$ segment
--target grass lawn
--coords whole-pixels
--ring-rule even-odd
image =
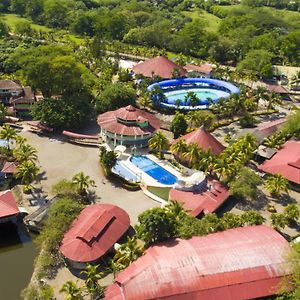
[[[221,19],[218,17],[203,10],[197,9],[195,9],[191,11],[184,11],[183,13],[184,15],[193,19],[200,19],[204,21],[207,26],[207,30],[211,32],[217,32]]]
[[[295,11],[283,10],[278,9],[270,7],[262,7],[258,9],[260,9],[266,12],[268,12],[282,19],[293,26],[295,26],[298,22],[298,27],[300,27],[300,13]],[[213,7],[213,8],[221,12],[226,16],[226,15],[235,11],[242,10],[248,10],[253,9],[246,6],[240,5],[242,4],[238,4],[236,5],[219,6],[217,5]]]
[[[28,21],[30,22],[33,29],[45,32],[47,32],[51,31],[51,29],[45,26],[35,24],[31,21],[25,18],[19,16],[15,14],[2,14],[4,15],[0,15],[0,18],[8,25],[12,32],[14,29],[16,24],[20,21]]]
[[[66,30],[61,30],[40,25],[34,23],[30,20],[22,17],[15,14],[2,14],[0,17],[9,27],[10,31],[14,31],[15,25],[20,21],[29,21],[31,25],[31,27],[35,30],[45,32],[53,32],[55,40],[59,41],[60,42],[66,42],[70,41],[75,43],[78,45],[82,44],[84,42],[84,38],[81,37],[73,34],[68,33]]]

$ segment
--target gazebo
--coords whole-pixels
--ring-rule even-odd
[[[160,120],[152,114],[139,109],[131,105],[112,111],[106,112],[98,116],[98,123],[101,129],[101,136],[105,142],[114,146],[123,145],[127,147],[131,147],[142,148],[148,146],[148,141],[159,128],[160,126]]]

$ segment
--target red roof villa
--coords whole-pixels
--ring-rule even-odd
[[[15,199],[11,191],[8,190],[0,192],[0,223],[2,223],[10,221],[16,221],[17,216],[20,212]]]
[[[187,73],[187,71],[183,68],[172,61],[163,56],[157,56],[157,57],[150,59],[149,59],[134,66],[132,70],[135,74],[139,74],[148,77],[158,76],[164,79],[168,79],[173,78],[174,70],[178,70],[179,72],[179,76],[177,77],[184,77]]]
[[[215,155],[219,155],[225,148],[213,135],[208,132],[202,127],[180,137],[173,142],[175,143],[180,140],[184,140],[188,144],[196,143],[200,149],[208,151],[209,150]]]
[[[206,63],[199,66],[191,64],[187,64],[184,68],[188,73],[190,75],[194,74],[195,75],[198,77],[210,78],[212,74],[214,66],[211,64]]]
[[[237,228],[200,237],[193,237],[187,240],[178,239],[165,242],[148,248],[143,256],[139,258],[126,269],[116,276],[115,283],[107,288],[105,298],[111,300],[174,299],[179,300],[230,300],[251,299],[265,297],[277,294],[283,277],[289,274],[285,261],[286,252],[289,248],[289,244],[278,232],[264,225],[241,228]]]
[[[66,233],[60,246],[60,250],[64,257],[71,263],[74,268],[84,268],[86,263],[90,263],[95,262],[109,251],[128,229],[130,225],[130,220],[128,214],[122,209],[116,206],[108,204],[94,204],[96,205],[91,205],[82,210],[79,216],[71,225],[70,229]]]
[[[130,147],[144,147],[148,146],[148,141],[159,128],[160,126],[160,120],[156,117],[150,113],[144,111],[134,107],[131,105],[112,111],[106,112],[98,116],[98,123],[101,129],[101,135],[104,141],[115,146],[118,145],[124,145]]]
[[[259,166],[259,169],[267,173],[276,174],[280,174],[293,183],[300,185],[300,141],[288,141],[284,144],[283,148],[278,151],[270,160],[266,160],[264,163]]]

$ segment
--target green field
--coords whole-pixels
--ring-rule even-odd
[[[83,43],[84,39],[83,38],[70,33],[64,30],[60,30],[47,27],[48,26],[39,25],[34,23],[30,20],[19,16],[15,14],[2,14],[4,15],[0,15],[0,19],[2,19],[9,27],[11,32],[12,31],[13,32],[17,23],[21,21],[26,21],[30,22],[32,29],[43,32],[48,33],[52,32],[54,35],[55,40],[61,42],[66,42],[70,41],[75,43],[79,45]]]
[[[298,12],[286,10],[281,10],[270,7],[260,7],[259,9],[263,11],[268,12],[294,26],[300,27],[300,13]],[[249,7],[239,4],[237,5],[231,5],[223,6],[217,5],[212,8],[219,11],[225,16],[232,13],[243,10],[247,10],[251,9]]]
[[[207,30],[211,32],[217,32],[221,19],[214,15],[207,12],[203,10],[197,9],[196,9],[192,11],[184,11],[183,13],[184,15],[193,19],[198,19],[203,20],[207,27]]]

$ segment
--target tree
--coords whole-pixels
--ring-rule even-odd
[[[250,50],[246,55],[246,56],[243,60],[239,62],[237,67],[239,71],[250,71],[255,73],[261,77],[268,78],[272,77],[272,63],[271,61],[272,57],[272,53],[266,50]]]
[[[274,105],[282,104],[282,99],[280,95],[274,92],[273,92],[269,94],[267,100],[268,104],[267,107],[268,112],[269,110],[274,108]]]
[[[173,133],[174,134],[174,138],[177,138],[182,135],[185,134],[188,127],[188,125],[185,118],[185,115],[181,113],[177,112],[176,113],[171,123],[170,129]]]
[[[288,204],[284,209],[284,215],[288,223],[288,224],[292,224],[297,222],[299,218],[300,214],[299,208],[298,208],[297,204]]]
[[[171,145],[171,151],[180,158],[182,158],[183,154],[187,152],[188,150],[188,146],[185,141],[184,139],[181,139]]]
[[[2,128],[0,132],[0,138],[5,140],[7,143],[7,148],[10,149],[10,140],[15,139],[16,135],[17,135],[15,130],[14,129],[10,127],[11,126],[6,124],[2,126]]]
[[[147,106],[148,108],[151,104],[152,103],[150,95],[147,93],[143,93],[143,94],[139,96],[139,104],[144,108],[142,109],[146,109]]]
[[[228,185],[229,185],[231,195],[235,196],[235,197],[239,198],[239,197],[247,199],[247,198],[251,199],[255,199],[257,195],[258,187],[262,182],[262,179],[255,172],[250,169],[246,167],[243,167]]]
[[[287,179],[286,179],[280,174],[276,174],[272,175],[269,175],[267,179],[266,178],[265,186],[270,193],[271,194],[278,197],[279,196],[280,196],[282,192],[288,192],[289,183]]]
[[[87,263],[86,269],[80,272],[80,274],[84,276],[85,280],[85,285],[89,294],[91,295],[92,299],[98,299],[103,296],[104,292],[104,288],[100,286],[101,285],[97,282],[102,278],[103,273],[98,272],[98,269],[99,265],[95,265],[95,266],[88,264]]]
[[[249,211],[244,212],[241,216],[242,221],[244,225],[248,226],[259,225],[263,224],[265,222],[265,218],[258,212],[253,210],[249,210]]]
[[[22,184],[28,185],[37,178],[37,175],[39,171],[39,168],[31,161],[24,161],[17,167],[16,178],[22,179],[21,180]]]
[[[98,112],[103,112],[108,110],[112,110],[128,105],[135,105],[136,103],[136,95],[135,90],[124,83],[116,82],[118,83],[113,83],[106,86],[103,91],[96,100],[96,108]]]
[[[158,152],[159,156],[162,160],[163,157],[163,153],[162,152],[163,150],[167,150],[169,147],[169,142],[165,135],[160,131],[159,131],[155,133],[151,139],[150,137],[148,144],[150,149],[154,151]]]
[[[28,144],[21,144],[20,146],[13,151],[13,153],[16,159],[19,163],[21,163],[25,161],[30,161],[34,162],[38,159],[37,154],[37,150],[30,145]]]
[[[287,223],[286,222],[285,216],[282,214],[276,213],[272,213],[270,217],[272,225],[272,227],[278,231],[281,231],[279,230],[284,229]]]
[[[113,258],[113,261],[117,267],[118,270],[124,269],[127,267],[140,256],[142,255],[144,250],[143,247],[138,245],[138,241],[135,235],[132,237],[128,237],[128,240],[123,244],[120,247],[117,251]]]
[[[67,281],[66,284],[65,282],[59,292],[62,293],[66,293],[65,300],[82,300],[83,298],[81,293],[81,289],[79,288],[75,282],[71,281]]]
[[[88,98],[82,95],[74,95],[74,96],[57,100],[55,99],[45,99],[42,101],[37,102],[33,104],[31,113],[35,120],[38,120],[50,127],[57,129],[77,129],[83,126],[88,119],[91,114],[91,110],[92,110],[90,102]]]
[[[139,215],[138,220],[140,224],[135,227],[137,234],[137,236],[144,241],[147,247],[154,243],[158,242],[163,241],[174,236],[176,232],[176,222],[172,216],[163,208],[156,207],[158,208],[153,208],[146,211]]]
[[[198,98],[196,93],[192,91],[191,91],[187,92],[187,93],[185,97],[185,103],[193,107],[197,106],[199,103],[199,98]]]
[[[183,155],[183,158],[187,159],[191,167],[195,167],[199,165],[198,164],[201,158],[201,151],[196,143],[192,143],[188,145],[187,153],[186,151]]]
[[[243,222],[242,218],[238,215],[236,215],[230,212],[226,212],[223,216],[221,220],[222,220],[222,223],[225,230],[233,228],[241,227],[243,226]]]
[[[168,204],[165,208],[168,213],[178,222],[180,222],[181,219],[186,216],[187,212],[183,207],[183,206],[180,202],[172,200]]]
[[[254,116],[250,114],[247,114],[243,116],[239,121],[241,127],[244,128],[251,128],[255,127],[255,126],[257,122]]]
[[[73,183],[77,190],[80,195],[84,195],[86,194],[88,189],[92,186],[93,188],[95,185],[95,181],[91,179],[90,178],[89,176],[84,174],[83,172],[78,172],[80,173],[75,174],[72,179],[72,183]]]
[[[3,37],[5,37],[9,35],[9,30],[6,24],[6,23],[1,20],[0,21],[0,38]]]
[[[113,151],[106,151],[106,148],[105,151],[100,151],[100,162],[104,169],[104,171],[106,174],[110,174],[111,170],[115,165],[117,162],[117,157],[115,152]]]

